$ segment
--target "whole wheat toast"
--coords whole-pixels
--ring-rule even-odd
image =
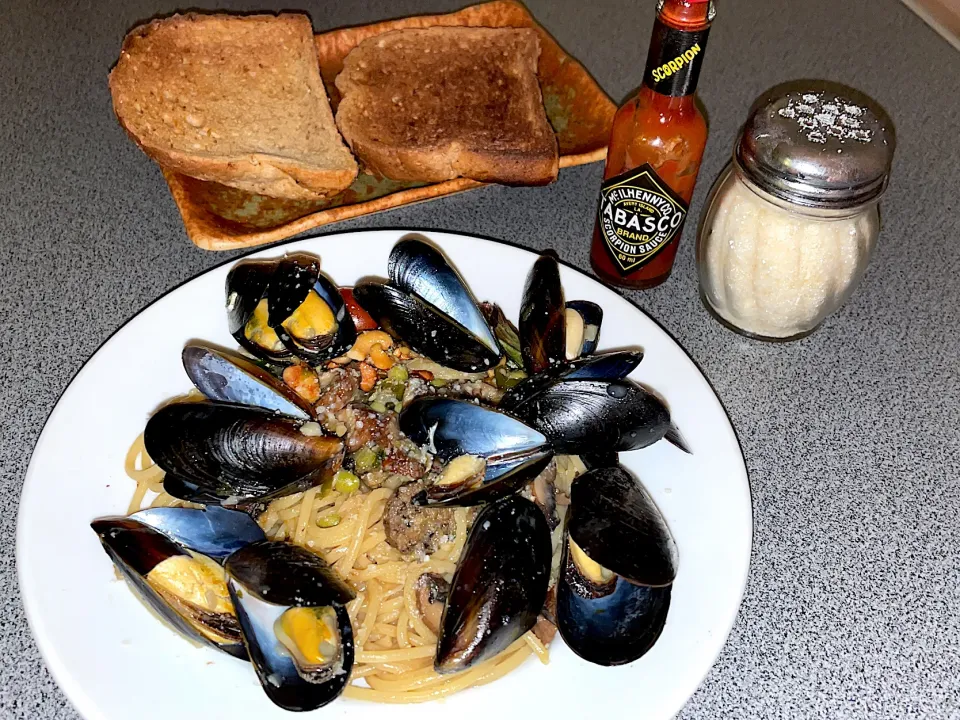
[[[268,196],[293,199],[313,199],[334,194],[349,186],[358,173],[356,163],[337,131],[319,69],[311,22],[305,14],[235,16],[190,14],[150,22],[131,31],[124,40],[121,56],[109,79],[115,112],[121,124],[145,152],[164,167],[187,175]]]
[[[558,171],[557,139],[546,117],[537,78],[539,39],[534,29],[438,27],[389,32],[363,41],[345,57],[343,70],[334,81],[342,96],[336,117],[337,125],[353,151],[369,169],[391,179],[436,182],[460,177],[510,184],[546,184],[556,179]]]

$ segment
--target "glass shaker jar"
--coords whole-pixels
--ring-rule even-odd
[[[892,122],[879,105],[851,88],[823,83],[790,90],[774,88],[757,101],[741,132],[730,164],[723,170],[711,189],[698,231],[696,254],[702,302],[723,324],[744,335],[767,340],[789,340],[807,336],[848,298],[863,277],[880,229],[879,200],[887,185],[895,144]]]

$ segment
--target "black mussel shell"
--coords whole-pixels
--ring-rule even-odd
[[[413,235],[400,240],[391,251],[388,263],[388,275],[392,285],[405,292],[417,296],[454,320],[465,328],[494,354],[499,355],[500,348],[474,297],[460,276],[438,249]]]
[[[541,473],[554,457],[551,450],[524,453],[516,458],[505,459],[499,463],[488,466],[482,483],[476,486],[462,487],[449,491],[433,485],[415,496],[412,501],[417,505],[438,506],[453,506],[468,507],[497,501],[518,492]]]
[[[210,400],[258,407],[306,420],[314,416],[314,411],[310,404],[273,375],[240,354],[201,344],[189,344],[182,350],[182,359],[185,370],[196,387]]]
[[[670,586],[676,576],[678,560],[677,548],[666,522],[653,500],[642,484],[621,466],[592,469],[573,481],[567,520],[568,534],[590,559],[635,584],[656,587]]]
[[[565,330],[565,305],[557,260],[553,254],[543,254],[537,260],[529,273],[524,290],[520,311],[519,334],[525,371],[531,375],[539,373],[552,365],[566,361]]]
[[[583,326],[583,336],[579,346],[571,358],[570,352],[567,353],[567,359],[571,360],[577,357],[590,355],[595,351],[599,341],[599,336],[603,315],[602,308],[597,304],[590,301],[579,300],[566,302],[566,309],[576,311],[582,320]]]
[[[399,414],[399,426],[402,432],[416,444],[424,447],[445,462],[461,455],[475,455],[496,461],[505,456],[509,456],[542,448],[546,442],[544,435],[510,416],[475,404],[471,402],[444,398],[422,397],[414,400]]]
[[[342,693],[348,682],[354,659],[353,631],[345,605],[355,595],[320,556],[288,543],[266,541],[249,545],[233,554],[225,563],[231,596],[234,602],[248,653],[265,693],[277,705],[289,711],[310,711],[330,703]],[[290,607],[332,607],[336,614],[339,636],[340,654],[331,675],[319,682],[307,680],[299,673],[291,656],[279,643],[274,630],[275,622]]]
[[[569,380],[565,378],[549,384],[520,403],[508,403],[509,412],[523,422],[544,434],[556,452],[563,454],[577,454],[604,448],[616,451],[634,450],[646,447],[661,439],[672,426],[667,408],[658,398],[630,380]]]
[[[229,332],[235,336],[242,332],[254,310],[264,296],[277,264],[275,260],[244,260],[235,264],[228,274],[226,281],[226,302]]]
[[[301,431],[303,422],[262,409],[233,404],[200,402],[170,404],[157,411],[149,420],[144,431],[144,442],[148,455],[166,472],[193,485],[198,495],[217,498],[227,503],[255,499],[266,499],[304,489],[322,481],[328,462],[337,458],[342,451],[342,443],[336,438],[308,435]]]
[[[554,365],[536,375],[523,379],[505,393],[498,406],[500,410],[508,412],[532,399],[536,394],[549,387],[558,380],[614,380],[626,378],[639,364],[643,357],[642,351],[631,351],[625,350],[592,355],[561,364]]]
[[[239,345],[258,357],[274,360],[284,360],[292,354],[286,349],[271,351],[251,341],[245,334],[246,326],[259,303],[266,297],[271,279],[277,267],[278,261],[274,260],[243,260],[234,265],[228,274],[226,281],[226,303],[229,331]]]
[[[164,534],[131,517],[115,517],[95,520],[91,524],[109,557],[142,601],[172,627],[188,639],[223,651],[237,658],[247,660],[247,655],[238,633],[235,642],[218,643],[203,635],[156,591],[146,580],[146,576],[159,564],[170,557],[189,554]],[[223,633],[227,628],[218,624],[217,630]]]
[[[257,523],[248,513],[223,508],[217,505],[211,505],[203,508],[161,507],[150,508],[134,513],[131,518],[151,527],[185,548],[219,561],[223,560],[237,550],[251,543],[264,540],[266,535]]]
[[[500,353],[492,351],[468,330],[454,319],[436,309],[418,297],[404,292],[390,285],[377,283],[365,283],[355,287],[353,292],[356,300],[383,328],[421,354],[442,365],[466,372],[483,371],[498,365]]]
[[[646,653],[657,641],[665,624],[669,608],[672,586],[654,588],[635,585],[615,575],[610,583],[600,586],[583,577],[569,556],[569,545],[565,542],[560,575],[557,584],[557,623],[559,631],[565,642],[577,655],[590,662],[605,666],[620,665],[634,661]]]
[[[548,589],[552,551],[550,531],[542,511],[530,501],[518,496],[512,496],[483,507],[475,520],[456,571],[443,613],[434,666],[438,673],[450,673],[466,669],[501,652],[533,627],[544,604]]]
[[[307,361],[316,363],[345,354],[355,342],[357,335],[353,321],[338,289],[320,270],[318,257],[304,253],[294,253],[284,257],[278,263],[267,292],[269,304],[268,324],[274,329],[281,341],[291,352]],[[337,326],[331,333],[311,338],[294,336],[283,324],[302,304],[312,290],[330,308]]]
[[[264,541],[249,544],[232,555],[225,564],[228,574],[248,591],[253,592],[266,602],[287,606],[345,604],[354,599],[355,593],[320,556],[299,546],[287,542]]]

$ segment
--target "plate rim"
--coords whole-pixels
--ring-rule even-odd
[[[54,642],[45,633],[45,624],[34,615],[36,609],[29,583],[24,581],[30,574],[24,568],[24,500],[30,496],[31,478],[35,472],[34,458],[46,439],[53,418],[61,409],[65,396],[104,348],[115,340],[118,334],[148,310],[185,286],[232,263],[277,251],[286,252],[286,246],[312,242],[328,242],[342,236],[397,234],[397,241],[405,234],[412,233],[424,235],[443,249],[443,239],[448,236],[460,241],[490,243],[506,247],[534,257],[543,252],[510,241],[465,232],[428,228],[382,227],[318,233],[294,237],[271,245],[246,248],[246,252],[224,259],[170,287],[123,320],[121,324],[103,340],[69,379],[47,416],[32,449],[18,499],[15,541],[16,580],[22,606],[33,641],[51,675],[75,711],[85,720],[110,720],[74,677],[70,670],[54,652]],[[558,257],[558,262],[572,272],[582,276],[595,287],[626,303],[658,327],[696,371],[696,375],[726,419],[723,431],[733,442],[739,456],[737,471],[740,476],[749,528],[746,533],[745,560],[737,584],[739,598],[723,625],[722,641],[710,652],[711,659],[700,674],[696,685],[688,692],[673,714],[679,712],[702,686],[726,646],[743,604],[753,559],[755,525],[754,520],[752,490],[746,461],[737,431],[727,410],[710,380],[686,349],[661,323],[632,300],[577,266]]]

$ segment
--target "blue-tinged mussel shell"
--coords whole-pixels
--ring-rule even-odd
[[[415,236],[409,236],[400,240],[391,251],[388,262],[388,276],[392,285],[409,294],[415,295],[455,320],[494,354],[500,355],[500,347],[476,301],[466,284],[438,249]]]
[[[273,375],[240,354],[199,343],[192,343],[185,346],[182,352],[182,360],[185,371],[193,383],[204,396],[214,401],[232,403],[261,408],[304,420],[314,417],[314,410],[310,404]]]
[[[353,630],[345,605],[355,596],[353,592],[321,557],[291,543],[264,541],[248,545],[230,556],[225,563],[229,590],[235,606],[244,641],[251,661],[266,694],[278,706],[291,711],[309,711],[324,706],[338,697],[347,685],[354,660]],[[297,633],[310,628],[309,623],[317,623],[324,633],[319,649],[320,658],[306,655],[318,650],[307,641],[316,634],[305,633],[298,638]]]
[[[163,534],[184,548],[219,561],[223,560],[235,551],[251,543],[264,540],[265,536],[257,522],[247,513],[214,505],[201,508],[169,507],[152,507],[134,513],[131,518]]]

